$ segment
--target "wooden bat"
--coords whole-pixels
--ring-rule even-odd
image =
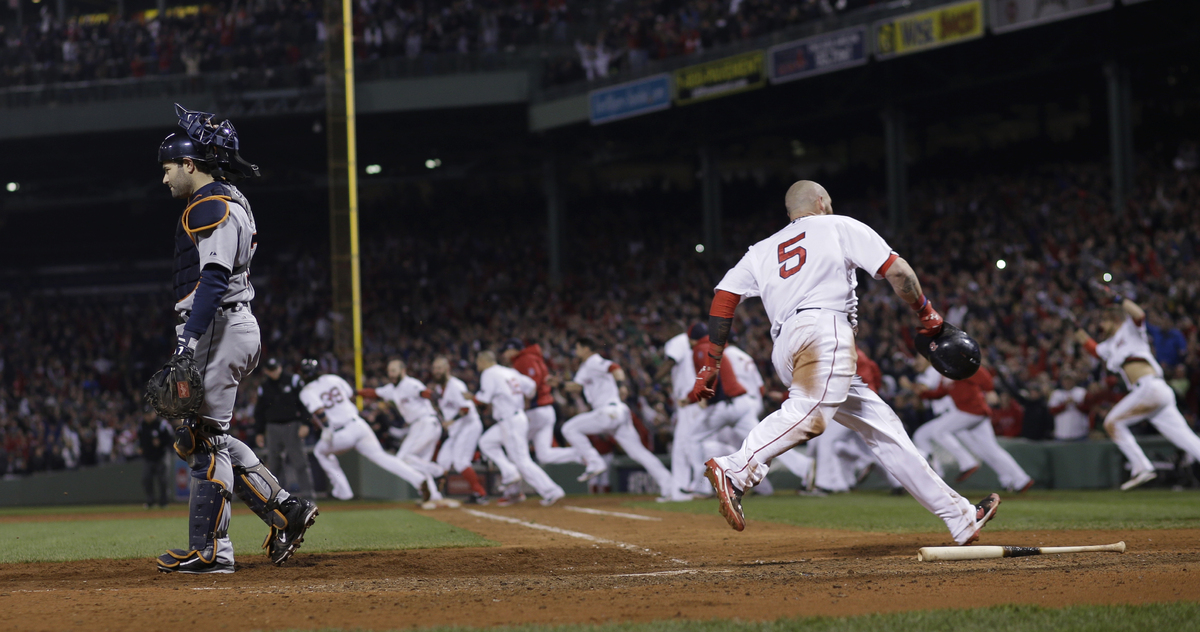
[[[1127,547],[1122,541],[1114,544],[1086,546],[1060,547],[981,546],[931,547],[920,548],[917,555],[918,561],[945,561],[987,559],[1052,554],[1092,552],[1110,552],[1123,553]]]

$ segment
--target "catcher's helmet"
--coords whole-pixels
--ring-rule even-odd
[[[213,165],[215,178],[236,181],[242,178],[261,175],[257,166],[246,161],[239,154],[240,143],[238,135],[231,122],[226,120],[218,124],[213,122],[214,114],[188,110],[175,103],[176,113],[180,126],[186,130],[186,134],[170,134],[160,145],[158,155],[159,163],[187,158]]]
[[[184,134],[172,133],[165,138],[160,145],[158,152],[158,159],[160,163],[188,158],[198,162],[216,163],[217,157],[212,147],[195,141]]]
[[[955,380],[967,379],[976,373],[980,366],[981,354],[978,343],[961,329],[949,323],[944,323],[941,333],[933,339],[920,334],[916,335],[916,347],[918,352],[930,361],[931,365],[940,373],[946,377]]]
[[[320,364],[318,360],[313,358],[306,358],[301,361],[300,366],[300,376],[306,381],[310,381],[319,376],[320,370]]]

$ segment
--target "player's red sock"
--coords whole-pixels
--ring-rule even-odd
[[[486,496],[486,491],[479,481],[475,471],[469,466],[459,473],[467,481],[474,492],[480,495]]]

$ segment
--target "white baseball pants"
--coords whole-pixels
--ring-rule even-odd
[[[703,411],[698,403],[677,408],[671,453],[672,492],[681,492],[693,490],[693,483],[703,477],[703,456],[698,431],[703,418]]]
[[[533,460],[529,450],[529,421],[524,411],[518,413],[496,423],[484,433],[479,443],[480,450],[501,470],[501,486],[510,485],[523,479],[544,499],[553,498],[560,498],[566,494]]]
[[[431,415],[420,419],[408,425],[408,431],[396,455],[415,469],[434,477],[441,476],[445,473],[445,469],[433,461],[434,454],[438,441],[441,437],[442,427],[437,417]]]
[[[557,447],[553,446],[556,417],[555,409],[551,404],[530,409],[525,411],[528,419],[530,436],[538,462],[544,464],[577,463],[581,460],[576,450],[571,448]]]
[[[1017,489],[1024,487],[1031,479],[1011,455],[998,445],[989,417],[964,412],[957,409],[952,409],[922,425],[914,435],[914,442],[924,454],[933,454],[933,443],[940,445],[952,454],[958,462],[961,472],[979,466],[975,454],[995,471],[1002,485]],[[960,439],[966,440],[972,448],[969,452]]]
[[[853,332],[845,314],[831,310],[815,309],[801,312],[784,323],[775,344],[772,361],[782,382],[789,384],[789,398],[780,410],[768,416],[751,431],[739,451],[717,460],[737,488],[746,489],[755,485],[764,477],[773,458],[818,435],[834,420],[860,434],[881,463],[920,504],[943,520],[957,542],[964,542],[975,531],[975,507],[937,476],[908,436],[899,418],[855,373],[856,357]]]
[[[610,435],[628,456],[641,465],[654,478],[663,496],[673,497],[671,472],[642,444],[640,437],[634,426],[629,408],[623,403],[615,403],[576,415],[565,423],[562,430],[565,438],[579,453],[589,471],[602,469],[607,466],[586,435]]]
[[[477,415],[470,415],[453,422],[448,429],[448,436],[439,449],[435,463],[445,471],[454,471],[461,472],[471,467],[474,456],[478,443],[483,432],[483,423]]]
[[[432,499],[437,500],[442,498],[431,477],[413,468],[399,457],[389,454],[383,449],[374,433],[365,421],[359,418],[337,429],[325,428],[314,450],[314,456],[327,475],[332,485],[331,495],[340,500],[347,500],[353,497],[353,492],[336,455],[352,450],[357,450],[361,455],[390,473],[404,480],[418,490],[423,482],[428,484]]]
[[[1132,475],[1136,475],[1155,469],[1129,430],[1129,426],[1146,419],[1166,438],[1180,449],[1188,453],[1195,459],[1200,460],[1200,439],[1191,429],[1177,408],[1174,392],[1163,379],[1151,374],[1141,378],[1127,395],[1114,406],[1105,418],[1104,425],[1107,432],[1130,463]]]

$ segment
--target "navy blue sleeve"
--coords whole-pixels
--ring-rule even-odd
[[[230,271],[219,265],[210,264],[202,270],[199,285],[195,292],[190,316],[184,327],[184,331],[198,339],[206,332],[212,321],[229,284]]]

